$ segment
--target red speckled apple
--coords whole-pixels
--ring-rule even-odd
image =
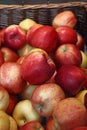
[[[15,62],[5,62],[5,64],[4,62],[0,68],[0,83],[3,87],[7,89],[9,93],[12,93],[17,94],[21,92],[24,88],[25,84],[25,82],[22,77],[21,74],[21,65]]]
[[[63,26],[68,26],[73,28],[73,26],[74,28],[77,22],[77,19],[74,13],[70,10],[65,10],[67,11],[63,11],[57,14],[56,15],[54,18],[52,22],[53,27],[58,28],[56,27]]]
[[[56,31],[58,35],[59,41],[60,46],[62,44],[68,44],[66,43],[76,44],[77,40],[77,32],[75,31],[76,30],[67,26],[61,26],[57,28],[56,27]]]
[[[20,130],[45,130],[43,126],[42,126],[40,122],[36,121],[31,121],[29,122],[28,122],[21,127]]]
[[[71,65],[80,66],[80,65],[82,61],[82,55],[80,51],[76,46],[77,45],[69,44],[62,44],[64,45],[60,45],[55,52],[55,56],[56,64],[57,66],[66,65]]]
[[[56,84],[57,83],[58,83],[68,95],[75,95],[82,89],[84,82],[85,78],[85,74],[84,73],[81,69],[82,68],[72,65],[74,66],[68,65],[64,65],[62,66],[58,69],[56,76],[55,77]]]
[[[53,110],[60,100],[61,100],[65,98],[65,94],[61,87],[58,85],[54,83],[46,83],[48,84],[43,84],[37,87],[34,91],[31,98],[32,104],[36,111],[41,115],[45,117],[48,117],[52,115]]]
[[[34,32],[32,36],[31,35],[31,39],[29,43],[29,44],[34,47],[40,48],[48,52],[51,52],[55,50],[58,45],[58,35],[56,31],[52,26],[45,25],[40,27],[35,31]]]
[[[86,126],[87,124],[87,110],[86,108],[80,101],[73,97],[69,98],[66,98],[60,101],[56,107],[55,108],[53,114],[54,123],[55,129],[60,130],[71,130],[77,127],[82,126]],[[61,129],[58,129],[59,128]]]
[[[10,48],[15,50],[19,49],[25,45],[26,41],[26,35],[25,31],[21,28],[20,27],[19,25],[9,25],[5,30],[4,34],[4,38],[5,46],[6,46]]]
[[[22,76],[24,79],[25,80],[31,84],[36,85],[41,84],[49,80],[54,73],[56,68],[55,65],[55,64],[51,58],[49,56],[44,50],[35,48],[36,49],[32,49],[29,53],[24,59],[21,65],[21,70]]]

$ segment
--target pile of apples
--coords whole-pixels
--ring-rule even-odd
[[[56,14],[52,21],[52,25],[44,25],[37,22],[29,18],[27,18],[20,22],[19,25],[10,25],[0,30],[0,130],[87,130],[87,58],[86,51],[84,51],[85,42],[84,37],[75,29],[78,20],[73,12],[68,10]]]

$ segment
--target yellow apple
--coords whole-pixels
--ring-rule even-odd
[[[19,25],[23,30],[28,31],[30,27],[34,25],[35,24],[37,23],[33,20],[29,18],[27,18],[23,20],[19,23]]]
[[[10,122],[8,114],[7,115],[4,111],[0,110],[0,130],[9,130],[10,126]]]
[[[87,95],[87,90],[81,90],[76,96],[76,98],[82,102],[84,105],[84,98],[86,93]]]
[[[82,68],[87,68],[87,56],[85,52],[81,51],[82,57],[82,62],[80,66]]]
[[[18,130],[18,128],[17,124],[15,120],[12,116],[9,116],[10,124],[10,129],[8,130]]]
[[[29,100],[22,100],[18,102],[15,107],[13,111],[13,117],[16,121],[19,128],[20,127],[24,125],[24,124],[30,121],[35,121],[33,120],[41,121],[42,117],[36,112],[32,105],[31,101]]]

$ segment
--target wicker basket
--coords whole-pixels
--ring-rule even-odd
[[[0,28],[2,28],[9,25],[14,24],[19,24],[20,21],[26,18],[31,18],[37,22],[43,24],[47,24],[51,25],[53,19],[56,14],[61,11],[66,10],[71,10],[76,14],[78,21],[77,26],[76,24],[76,28],[85,38],[87,42],[87,39],[87,10],[87,2],[68,2],[66,3],[50,4],[51,3],[44,4],[28,5],[0,5]]]

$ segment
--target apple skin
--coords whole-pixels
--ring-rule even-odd
[[[14,50],[17,50],[24,46],[26,42],[26,35],[25,31],[21,28],[19,27],[21,26],[15,25],[9,25],[5,30],[4,34],[4,38],[5,46],[6,46]]]
[[[4,29],[3,27],[0,31],[0,45],[3,46],[4,46],[4,34],[6,27]]]
[[[56,129],[58,128],[56,127],[61,128],[57,130],[71,130],[77,127],[82,126],[87,126],[87,119],[86,121],[87,117],[87,110],[85,106],[77,99],[73,97],[69,97],[67,98],[66,98],[60,101],[56,107],[55,108],[53,114],[54,124],[56,125],[53,125],[57,128]]]
[[[72,11],[68,10],[64,11],[63,11],[57,14],[56,15],[53,19],[52,24],[53,27],[56,28],[60,26],[68,26],[72,28],[74,28],[77,22],[77,19],[75,15]]]
[[[80,50],[84,50],[85,41],[83,37],[80,33],[77,32],[77,40],[76,45]]]
[[[48,117],[52,115],[53,110],[60,100],[61,100],[65,98],[65,94],[63,90],[62,90],[60,86],[54,83],[46,83],[48,84],[43,84],[37,87],[34,91],[31,98],[32,104],[34,108],[41,116]]]
[[[29,53],[24,59],[21,65],[21,70],[22,76],[24,79],[25,80],[31,84],[36,85],[41,84],[49,80],[55,71],[56,67],[54,62],[53,61],[45,51],[41,49],[35,48],[36,49],[32,49]]]
[[[35,30],[32,36],[31,35],[31,39],[29,43],[29,44],[34,47],[43,49],[44,50],[47,52],[50,52],[55,51],[55,50],[58,45],[58,35],[56,31],[53,27],[48,25],[43,25],[45,26],[42,26],[37,29],[36,28],[36,32]]]
[[[10,124],[10,129],[8,130],[18,130],[18,128],[17,124],[15,120],[12,116],[9,116]]]
[[[33,35],[34,35],[34,32],[40,27],[45,26],[41,24],[36,24],[31,27],[30,28],[27,32],[26,38],[27,40],[28,45],[29,44]]]
[[[0,49],[0,66],[4,63],[4,59],[3,54]]]
[[[29,18],[25,18],[27,19],[22,20],[19,24],[20,27],[27,32],[33,25],[37,24],[35,21]]]
[[[0,68],[0,83],[3,87],[7,89],[9,93],[12,93],[17,94],[23,91],[24,87],[26,83],[22,77],[21,74],[21,65],[15,62],[7,62],[3,63],[3,64]]]
[[[40,121],[42,121],[42,117],[36,112],[32,105],[31,101],[26,99],[27,100],[22,100],[17,103],[13,111],[13,115],[12,113],[14,119],[16,120],[18,127],[20,127],[20,128],[25,124],[28,122],[32,121],[36,121],[34,120],[42,122]]]
[[[19,57],[17,53],[11,49],[7,47],[1,47],[1,51],[3,55],[4,59],[4,62],[16,62],[17,61]]]
[[[7,108],[9,104],[10,97],[8,92],[4,87],[0,85],[0,110],[6,111]]]
[[[65,65],[61,66],[58,70],[56,75],[55,78],[56,83],[60,85],[65,92],[69,95],[76,95],[82,88],[84,84],[85,79],[85,75],[83,71],[82,72],[81,68],[73,65],[74,66],[68,65]]]
[[[46,125],[46,130],[53,130],[54,128],[54,122],[53,117],[51,117],[47,120]]]
[[[7,114],[2,110],[0,110],[0,130],[9,130],[10,128],[10,124],[9,115]]]
[[[21,127],[20,130],[45,130],[43,126],[42,126],[40,122],[36,121],[31,121],[29,122],[28,122]]]
[[[83,126],[81,127],[77,127],[72,130],[87,130],[87,126]]]
[[[81,50],[82,60],[81,64],[80,65],[81,68],[87,68],[87,56],[85,52]]]
[[[8,108],[7,106],[6,112],[8,115],[12,115],[14,109],[19,100],[19,99],[18,95],[10,94],[9,95],[9,101]]]
[[[80,65],[82,61],[82,55],[80,51],[76,46],[77,45],[69,44],[62,44],[64,45],[60,45],[55,52],[55,57],[56,65],[60,67],[62,65],[71,65],[80,66]]]
[[[57,28],[56,27],[56,31],[58,35],[59,41],[60,46],[62,44],[68,44],[66,43],[76,44],[77,40],[77,34],[76,30],[70,27],[66,26],[61,26]]]

